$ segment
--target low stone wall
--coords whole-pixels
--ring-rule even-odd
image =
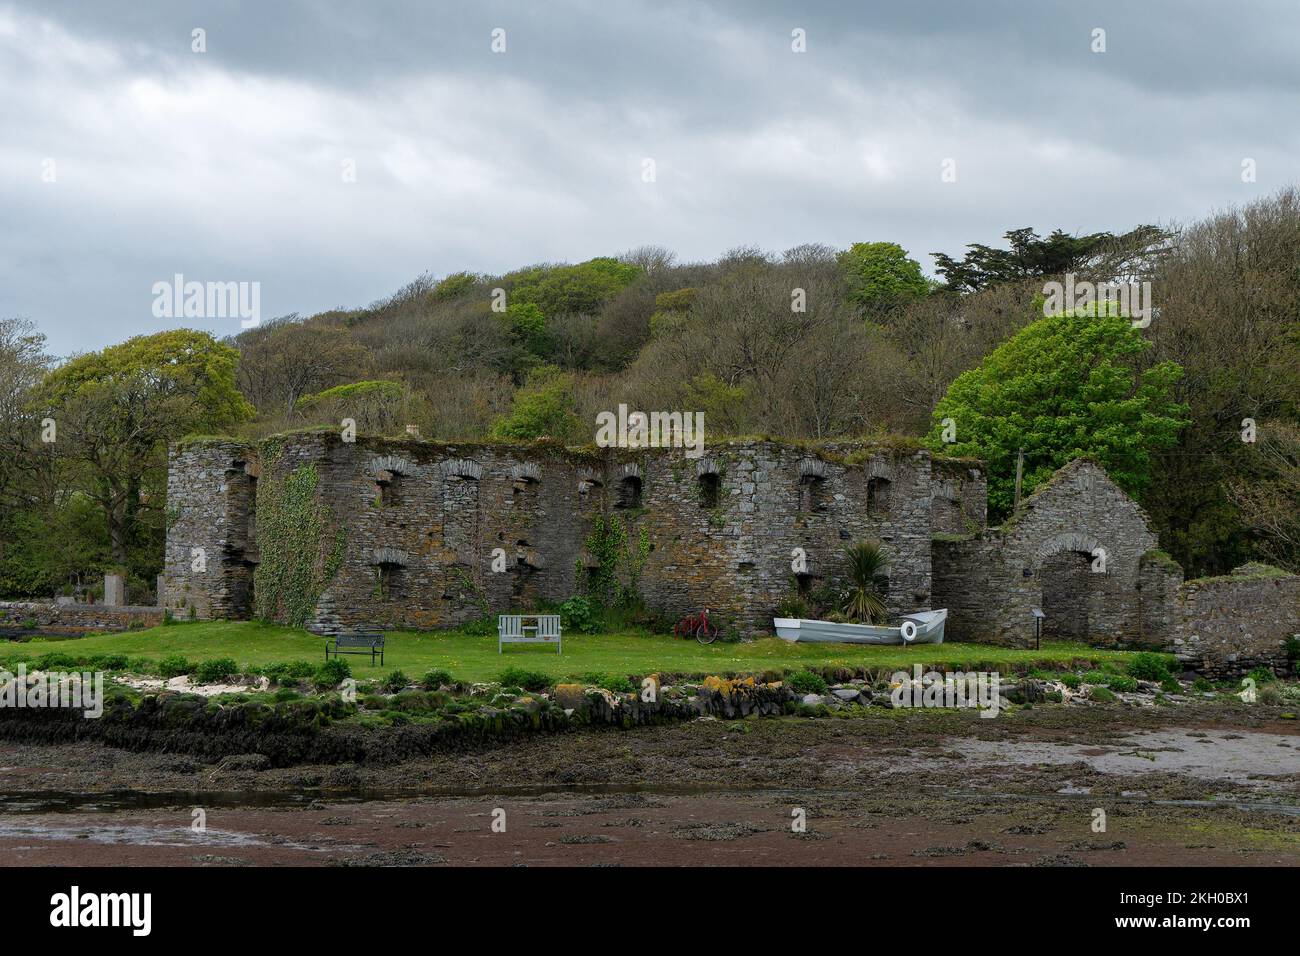
[[[1153,550],[1144,554],[1139,561],[1138,584],[1138,624],[1143,644],[1171,651],[1182,612],[1178,598],[1183,582],[1183,571],[1180,565],[1162,551]]]
[[[164,621],[164,610],[158,607],[117,606],[80,604],[60,604],[52,602],[0,602],[0,634],[10,634],[30,631],[48,634],[78,634],[94,631],[119,631],[159,626]]]
[[[1233,677],[1262,666],[1283,674],[1289,667],[1286,644],[1289,637],[1300,637],[1300,577],[1255,565],[1246,565],[1227,576],[1189,581],[1178,590],[1178,617],[1173,629],[1172,650],[1185,665],[1213,677]]]

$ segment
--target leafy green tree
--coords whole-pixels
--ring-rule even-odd
[[[45,340],[31,321],[17,319],[0,319],[0,532],[4,531],[4,519],[8,509],[19,506],[31,497],[33,490],[30,485],[37,427],[29,406],[33,392],[46,372],[51,361],[44,351]],[[7,535],[0,533],[0,554],[4,549]]]
[[[53,404],[69,401],[89,385],[142,388],[141,397],[172,405],[174,426],[190,429],[221,429],[250,419],[254,411],[236,387],[235,372],[239,357],[237,349],[217,341],[208,333],[184,328],[136,337],[98,352],[79,355],[52,372],[43,383],[42,396]]]
[[[672,334],[684,326],[698,290],[694,288],[689,287],[657,294],[654,299],[655,310],[649,320],[651,337],[659,337]]]
[[[45,340],[32,322],[20,319],[0,319],[0,595],[19,597],[45,597],[92,578],[109,560],[106,528],[97,506],[77,490],[68,469],[55,453],[56,445],[41,442],[42,417],[33,406],[33,399],[52,362],[45,352]]]
[[[907,300],[925,295],[930,288],[918,262],[908,257],[904,249],[895,242],[854,243],[849,249],[839,254],[838,260],[848,282],[850,300],[870,311],[889,308]]]
[[[563,440],[575,436],[581,430],[581,423],[576,414],[573,394],[576,377],[571,373],[566,373],[554,366],[545,365],[534,369],[530,374],[526,383],[516,394],[511,412],[493,426],[493,437],[509,439],[533,439],[551,437]]]
[[[1143,354],[1151,347],[1127,317],[1096,314],[1096,309],[1050,317],[1033,322],[992,352],[980,366],[957,377],[936,407],[927,443],[935,450],[983,458],[989,466],[989,517],[1004,518],[1013,506],[1015,466],[1018,448],[1025,451],[1024,495],[1073,458],[1087,457],[1097,462],[1129,494],[1138,494],[1149,484],[1155,453],[1174,444],[1187,421],[1186,407],[1173,400],[1173,389],[1183,371],[1175,362],[1162,362],[1143,368]],[[943,441],[949,418],[955,429],[955,444]]]
[[[233,342],[241,350],[236,379],[241,391],[262,415],[290,413],[297,401],[305,395],[364,377],[369,370],[371,355],[366,348],[354,340],[348,327],[313,319],[303,323],[295,314],[267,322],[241,333]]]
[[[704,413],[707,428],[712,430],[712,434],[735,434],[743,423],[744,407],[750,389],[744,385],[729,386],[710,371],[696,376],[682,387],[684,408]]]
[[[1000,283],[1073,272],[1098,270],[1103,281],[1129,274],[1151,257],[1160,252],[1167,234],[1156,226],[1143,225],[1118,236],[1106,231],[1076,237],[1057,228],[1045,239],[1028,227],[1008,231],[1004,236],[1011,249],[998,249],[979,243],[969,244],[965,255],[960,261],[942,253],[932,253],[938,273],[945,278],[948,290],[963,293],[976,291]]]
[[[419,402],[405,383],[386,380],[367,380],[338,386],[302,398],[295,404],[295,411],[309,421],[318,424],[336,424],[345,418],[352,418],[362,431],[381,434],[392,434],[400,432],[404,425],[417,423],[424,416]]]
[[[698,290],[692,287],[688,287],[666,292],[660,293],[655,296],[654,302],[656,311],[688,312],[694,303]]]
[[[15,510],[4,516],[6,542],[0,552],[0,595],[48,598],[51,593],[72,593],[73,584],[92,584],[102,570],[112,563],[107,532],[102,513],[95,503],[82,493],[59,494],[58,500],[45,507],[31,506]],[[129,564],[138,565],[144,563],[138,558]]]
[[[57,428],[53,450],[72,470],[71,480],[103,510],[114,560],[126,566],[132,536],[139,530],[159,531],[158,524],[142,522],[145,511],[156,517],[162,497],[159,478],[165,464],[165,444],[188,433],[220,431],[250,419],[254,411],[235,385],[238,351],[203,332],[182,329],[135,337],[99,352],[77,356],[49,374],[38,388],[36,402]],[[145,494],[146,484],[155,486],[155,493]]]
[[[1179,230],[1174,239],[1176,254],[1164,258],[1152,280],[1161,310],[1145,333],[1154,343],[1152,358],[1178,362],[1184,370],[1177,397],[1188,404],[1193,424],[1182,433],[1178,446],[1160,456],[1146,506],[1161,535],[1161,544],[1193,577],[1223,574],[1246,562],[1262,560],[1300,571],[1300,525],[1295,467],[1300,461],[1300,210],[1300,187],[1290,186],[1245,205],[1221,211]],[[1257,441],[1242,441],[1246,418],[1256,423]]]
[[[511,302],[503,316],[512,341],[531,355],[540,357],[545,355],[550,345],[546,331],[546,318],[541,308],[537,304],[522,302]]]
[[[607,257],[599,257],[580,264],[533,268],[503,278],[513,281],[507,298],[510,303],[529,303],[538,306],[547,318],[569,313],[595,314],[603,303],[643,274],[644,269],[637,265]]]
[[[436,284],[431,293],[433,300],[437,302],[447,301],[458,298],[469,293],[479,281],[478,276],[465,271],[450,274]]]

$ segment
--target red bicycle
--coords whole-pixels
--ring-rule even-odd
[[[720,627],[709,619],[709,609],[706,607],[697,614],[690,614],[683,618],[674,628],[675,636],[693,637],[702,645],[712,644],[718,637],[720,633]]]

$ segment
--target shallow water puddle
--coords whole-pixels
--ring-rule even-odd
[[[1020,765],[1085,763],[1102,773],[1122,775],[1172,771],[1204,780],[1223,780],[1250,785],[1269,785],[1252,777],[1281,777],[1300,773],[1300,750],[1295,747],[1296,738],[1249,731],[1171,731],[1141,731],[1125,734],[1117,745],[1075,744],[1025,740],[1009,741],[988,741],[969,738],[952,738],[947,745],[973,762]]]
[[[23,822],[0,820],[0,840],[67,841],[84,841],[93,844],[206,848],[243,848],[272,846],[272,841],[251,833],[218,830],[210,828],[200,834],[185,827],[172,827],[137,825],[102,824],[62,825],[35,821]],[[273,845],[292,849],[309,850],[321,849],[307,844],[276,840]]]

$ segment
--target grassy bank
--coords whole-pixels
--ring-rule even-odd
[[[909,668],[913,665],[1010,671],[1035,667],[1053,668],[1084,660],[1096,665],[1129,657],[1128,652],[1101,650],[1073,644],[1045,644],[1041,650],[1024,650],[972,644],[881,647],[842,645],[789,644],[775,637],[744,643],[703,645],[669,636],[630,632],[595,635],[565,635],[563,656],[543,645],[509,645],[504,655],[498,654],[496,636],[473,636],[453,631],[432,633],[389,632],[384,667],[370,666],[368,658],[348,657],[357,677],[380,677],[396,669],[416,678],[434,667],[446,670],[459,680],[490,680],[508,666],[522,667],[556,678],[578,678],[592,674],[641,675],[654,672],[685,674],[756,674],[812,667]],[[300,630],[251,622],[216,622],[176,624],[144,630],[69,640],[0,644],[0,662],[12,666],[53,651],[80,656],[119,654],[156,661],[170,655],[182,655],[193,662],[230,657],[244,669],[297,660],[324,661],[324,639]]]

